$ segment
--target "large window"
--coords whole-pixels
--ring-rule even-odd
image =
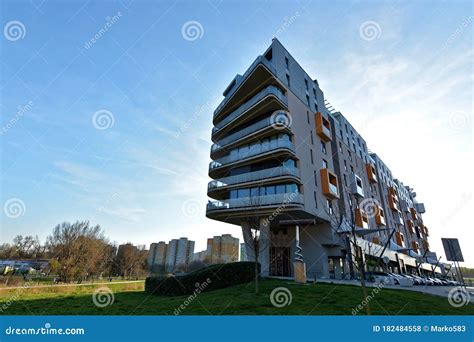
[[[299,186],[294,183],[289,183],[287,184],[281,184],[264,186],[258,187],[246,188],[235,190],[231,190],[229,194],[229,199],[244,198],[258,196],[262,196],[279,194],[292,193],[299,193]]]

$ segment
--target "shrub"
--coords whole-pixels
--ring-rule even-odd
[[[250,282],[254,280],[255,273],[254,269],[255,265],[254,262],[235,262],[237,263],[219,264],[213,265],[182,276],[158,277],[148,277],[145,282],[145,292],[169,296],[177,296],[193,294],[195,291],[199,293],[210,291]]]

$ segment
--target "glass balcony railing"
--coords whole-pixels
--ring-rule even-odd
[[[254,208],[263,207],[261,206],[278,205],[285,206],[291,204],[303,204],[303,198],[302,194],[296,193],[283,193],[285,194],[280,194],[250,197],[231,199],[224,201],[209,201],[207,205],[207,212],[218,210],[249,207]]]
[[[214,189],[231,185],[253,181],[257,180],[261,180],[283,176],[291,176],[300,177],[299,170],[295,167],[278,166],[280,167],[277,167],[246,173],[227,177],[215,180],[208,183],[208,190]]]
[[[215,110],[214,112],[214,116],[215,118],[222,109],[228,102],[239,86],[239,85],[243,83],[247,78],[260,63],[264,65],[275,75],[276,75],[276,70],[274,66],[266,59],[262,56],[258,56],[254,62],[252,64],[242,76],[239,83],[235,85],[232,89],[226,96],[223,100]]]
[[[286,148],[294,152],[295,150],[294,144],[291,141],[283,139],[278,139],[270,142],[256,145],[250,147],[245,151],[240,151],[234,154],[231,154],[213,161],[209,165],[209,170],[240,160],[274,150],[282,148]]]
[[[222,120],[216,124],[211,133],[214,134],[224,127],[226,126],[244,113],[257,103],[269,95],[273,95],[277,98],[283,103],[287,106],[288,102],[287,97],[283,94],[281,90],[274,86],[268,86],[254,96],[249,100],[243,104],[238,108],[229,114]]]
[[[242,138],[258,131],[264,128],[272,126],[272,122],[270,118],[266,118],[259,121],[247,127],[221,139],[216,143],[211,146],[211,151],[214,152],[229,144],[234,142]]]
[[[336,196],[339,196],[338,191],[338,187],[330,183],[329,184],[329,188],[330,192]]]

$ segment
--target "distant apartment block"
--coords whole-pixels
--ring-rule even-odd
[[[206,258],[207,249],[202,251],[194,253],[193,261],[199,261],[204,262]]]
[[[150,246],[149,254],[148,255],[148,265],[150,270],[155,272],[163,270],[165,264],[166,258],[167,244],[162,241],[158,243],[152,243]]]
[[[373,261],[386,260],[385,268],[395,272],[421,273],[442,270],[436,263],[436,254],[430,250],[428,241],[429,231],[422,218],[425,208],[418,200],[414,190],[395,177],[379,155],[370,151],[366,142],[343,114],[334,110],[327,102],[317,80],[310,77],[276,38],[270,47],[256,59],[245,73],[236,76],[224,91],[224,98],[214,112],[209,170],[208,196],[215,200],[207,204],[206,217],[240,226],[244,237],[245,248],[241,252],[242,257],[254,260],[250,230],[255,228],[250,219],[257,219],[257,228],[261,233],[261,247],[259,258],[264,276],[295,276],[294,262],[305,262],[307,274],[312,277],[336,278],[357,276],[353,266],[356,247],[351,242],[354,234],[364,259]]]
[[[148,255],[148,259],[150,270],[173,272],[177,267],[186,266],[193,260],[194,250],[194,241],[191,241],[186,238],[181,238],[179,239],[172,239],[167,245],[165,242],[153,243],[150,246],[150,250]]]
[[[241,243],[240,246],[240,261],[250,261],[247,258],[246,250],[246,246],[245,243]]]
[[[221,236],[215,236],[207,240],[207,247],[205,260],[211,264],[234,262],[238,261],[239,253],[239,239],[233,237],[229,234],[225,234]]]

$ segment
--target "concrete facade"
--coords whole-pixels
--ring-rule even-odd
[[[229,234],[225,234],[221,236],[215,236],[207,240],[207,247],[206,252],[205,261],[211,264],[234,262],[238,261],[239,253],[239,239],[233,237]]]
[[[420,216],[425,206],[414,201],[413,191],[394,178],[388,168],[376,154],[370,152],[364,139],[341,113],[328,109],[317,80],[311,78],[288,52],[278,40],[274,39],[271,45],[251,66],[243,75],[237,75],[223,93],[224,99],[214,112],[209,176],[213,179],[208,185],[208,196],[216,200],[208,202],[206,217],[240,226],[243,233],[245,246],[243,250],[248,260],[255,260],[254,242],[255,234],[259,236],[259,258],[264,276],[294,276],[293,260],[305,261],[308,277],[340,278],[354,277],[354,234],[365,258],[378,259],[386,255],[392,262],[386,266],[396,271],[417,271],[430,268],[425,253],[428,249],[426,237],[428,232]],[[407,221],[412,216],[413,228]],[[389,247],[381,256],[384,245]],[[298,231],[299,247],[296,241]]]

